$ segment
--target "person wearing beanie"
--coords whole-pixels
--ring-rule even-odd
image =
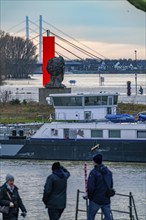
[[[6,182],[10,181],[14,182],[14,176],[10,174],[7,174],[6,177]]]
[[[61,166],[59,162],[54,162],[56,163],[53,163],[52,167],[52,171],[59,170]]]
[[[49,219],[52,220],[59,220],[63,212],[66,207],[67,187],[67,179],[69,178],[70,174],[68,170],[62,166],[61,165],[59,162],[56,162],[52,164],[52,174],[50,174],[47,178],[46,182],[44,186],[44,189],[42,201],[44,202],[45,206],[48,210]]]
[[[113,188],[113,183],[112,172],[103,164],[102,163],[103,158],[101,154],[97,154],[93,156],[93,161],[94,167],[89,174],[88,179],[88,197],[89,201],[88,214],[88,220],[94,220],[97,213],[100,208],[104,214],[105,220],[113,220],[110,205],[110,198],[108,194],[107,196],[107,192],[109,188]]]
[[[93,156],[93,161],[96,163],[94,164],[99,164],[99,166],[102,162],[102,155],[100,154],[96,154],[98,155]]]
[[[10,174],[7,174],[5,179],[6,181],[0,188],[0,206],[8,206],[9,208],[9,210],[8,214],[4,213],[2,213],[3,215],[3,220],[18,220],[19,212],[19,207],[21,210],[22,211],[21,216],[25,217],[27,212],[25,207],[19,194],[17,186],[14,185],[14,176]]]

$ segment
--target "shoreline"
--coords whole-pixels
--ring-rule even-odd
[[[105,75],[100,74],[104,79],[104,81],[101,86],[101,84],[99,74],[65,74],[64,78],[63,83],[67,88],[71,88],[71,92],[74,93],[84,93],[82,92],[96,93],[101,91],[110,92],[114,92],[119,94],[119,102],[129,103],[142,104],[146,105],[146,74],[138,74],[137,79],[137,96],[136,93],[136,83],[135,74],[103,74]],[[25,98],[26,101],[31,101],[38,102],[39,96],[39,88],[43,88],[42,81],[42,75],[38,74],[36,74],[31,77],[31,79],[15,80],[9,80],[5,82],[8,83],[0,87],[0,92],[5,91],[10,91],[10,98],[13,99],[20,99],[22,102]],[[131,96],[127,96],[127,81],[131,81]],[[139,91],[141,85],[143,89],[143,95],[139,94]],[[71,85],[70,80],[74,80],[76,81],[75,85]]]

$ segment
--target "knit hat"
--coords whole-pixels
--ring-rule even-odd
[[[52,171],[59,169],[61,168],[59,167],[61,167],[59,162],[54,162],[56,163],[53,163],[52,167]]]
[[[97,155],[93,156],[93,161],[98,164],[101,164],[102,162],[102,155],[100,154],[95,154]]]
[[[8,180],[14,181],[14,176],[10,174],[7,174],[6,178],[6,182],[10,181]]]

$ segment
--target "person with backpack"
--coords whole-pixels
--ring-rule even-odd
[[[59,162],[55,162],[52,166],[52,174],[48,176],[45,184],[44,187],[43,199],[42,199],[45,205],[48,210],[48,213],[50,220],[59,220],[63,212],[66,207],[67,188],[67,179],[69,178],[70,174],[67,169],[62,166],[61,166]]]
[[[88,197],[89,201],[88,214],[88,220],[94,220],[97,213],[99,209],[101,209],[104,215],[106,220],[110,220],[114,219],[112,217],[110,205],[110,197],[114,195],[115,193],[113,187],[113,182],[112,173],[106,166],[102,164],[102,155],[100,154],[98,154],[93,157],[94,168],[91,171],[88,178],[88,186],[87,184],[88,190]]]

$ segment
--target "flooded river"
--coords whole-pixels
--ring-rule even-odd
[[[47,212],[42,201],[42,197],[43,189],[46,178],[51,172],[51,168],[53,161],[42,161],[16,160],[0,160],[0,185],[5,181],[5,175],[9,173],[15,176],[15,184],[19,187],[19,191],[22,198],[27,209],[28,213],[26,220],[48,220]],[[139,220],[146,220],[146,164],[124,163],[105,163],[113,172],[114,183],[114,187],[117,193],[128,194],[132,192],[134,197],[138,214]],[[84,191],[85,186],[84,183],[84,162],[67,162],[63,161],[62,164],[64,166],[71,172],[71,176],[68,181],[67,200],[67,207],[64,212],[62,216],[61,220],[71,220],[75,219],[76,197],[77,189]],[[116,196],[112,198],[112,208],[114,209],[128,211],[128,207],[129,203],[127,198]],[[117,213],[113,213],[115,220],[120,219],[129,220],[128,215],[121,214]],[[81,195],[80,200],[80,207],[84,209],[85,207],[85,200],[83,200]],[[79,220],[85,220],[87,216],[83,213],[79,213]],[[87,164],[88,170],[88,174],[92,167],[92,162],[88,162]],[[1,214],[0,217],[1,220]]]
[[[110,92],[118,92],[119,96],[119,100],[120,102],[133,103],[138,104],[136,103],[146,104],[146,74],[138,74],[137,77],[137,85],[136,87],[135,74],[102,74],[104,81],[101,86],[100,79],[101,75],[97,74],[65,74],[63,83],[67,88],[71,88],[72,93],[87,92],[93,92],[95,93],[100,91],[105,92],[103,91]],[[10,91],[10,98],[23,100],[24,99],[28,101],[38,101],[38,97],[39,90],[37,89],[43,87],[42,84],[42,75],[35,75],[30,78],[32,79],[20,80],[7,80],[5,85],[0,87],[0,91],[4,91],[5,90]],[[131,81],[131,96],[127,96],[127,81]],[[139,94],[139,91],[141,85],[143,89],[143,95]],[[75,85],[70,85],[70,80],[75,80]],[[136,89],[137,91],[137,96],[136,93]]]

